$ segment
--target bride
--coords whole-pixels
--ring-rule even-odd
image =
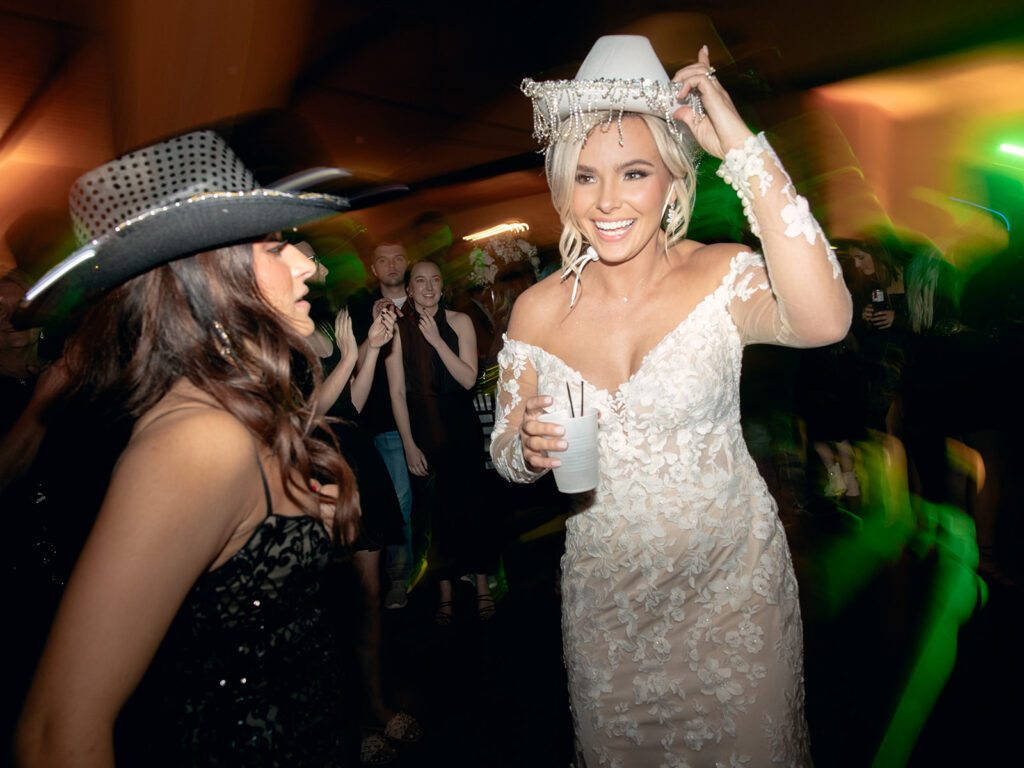
[[[599,39],[574,80],[522,84],[535,106],[535,132],[546,145],[546,173],[563,229],[560,245],[565,271],[530,288],[516,302],[500,359],[500,390],[491,450],[495,465],[509,481],[530,482],[557,465],[565,443],[563,426],[537,420],[547,410],[568,409],[566,384],[599,410],[599,488],[577,500],[578,513],[569,518],[563,567],[563,634],[578,752],[586,765],[670,766],[807,765],[810,761],[803,707],[802,642],[796,580],[777,509],[742,440],[738,389],[743,346],[754,342],[816,347],[843,339],[851,319],[850,299],[828,242],[763,136],[750,133],[715,76],[706,47],[670,81],[645,37],[616,36]],[[751,227],[763,243],[764,257],[735,244],[706,245],[684,238],[693,204],[696,147],[723,160],[719,174],[738,191]]]

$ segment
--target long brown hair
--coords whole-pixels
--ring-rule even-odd
[[[338,483],[339,489],[333,531],[341,534],[359,507],[354,475],[336,447],[314,435],[314,428],[326,426],[312,407],[322,377],[320,366],[303,338],[263,299],[255,277],[251,242],[204,252],[153,269],[116,288],[88,311],[70,348],[69,361],[79,392],[108,403],[115,402],[126,415],[136,419],[159,402],[179,379],[186,379],[213,398],[239,421],[278,459],[283,487],[289,499],[311,514],[319,513],[312,496],[296,486],[295,476]],[[311,383],[315,394],[307,399],[302,390]]]

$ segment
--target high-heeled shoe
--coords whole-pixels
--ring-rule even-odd
[[[477,616],[480,621],[488,621],[492,619],[496,612],[496,607],[492,596],[489,594],[477,594]]]
[[[446,627],[450,625],[452,621],[452,611],[453,601],[443,601],[439,603],[435,613],[435,622],[440,626]]]
[[[397,752],[380,733],[372,732],[365,735],[361,738],[359,764],[365,766],[385,766],[394,763],[398,756]]]

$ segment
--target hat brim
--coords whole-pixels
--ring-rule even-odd
[[[665,120],[675,138],[680,141],[686,141],[686,134],[673,115],[683,105],[677,97],[682,84],[668,80],[638,79],[561,80],[537,82],[527,78],[521,84],[521,91],[532,100],[534,109],[534,136],[543,144],[550,145],[557,141],[584,139],[591,129],[600,122],[609,120],[608,115],[621,115],[625,113],[648,114]]]
[[[678,96],[681,85],[668,80],[567,80],[536,82],[526,79],[522,90],[546,113],[547,119],[557,118],[563,120],[581,109],[590,112],[608,111],[647,114],[665,118],[681,106]]]
[[[109,234],[79,249],[43,276],[13,313],[12,322],[18,328],[36,327],[66,317],[107,291],[158,266],[180,258],[326,218],[348,209],[347,199],[328,195],[283,193],[272,190],[254,190],[250,192],[210,194],[152,211],[130,222],[126,222]]]

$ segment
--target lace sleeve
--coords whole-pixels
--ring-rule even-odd
[[[530,483],[542,476],[546,471],[534,471],[527,467],[523,458],[519,428],[525,409],[525,399],[537,392],[537,373],[529,357],[529,346],[504,336],[504,345],[498,355],[499,375],[494,426],[491,437],[490,454],[496,470],[507,480],[518,483]]]
[[[807,345],[784,324],[777,299],[771,288],[763,256],[757,253],[741,251],[732,260],[728,279],[730,315],[740,331],[742,344],[771,343],[798,347]]]
[[[729,150],[717,173],[736,190],[752,230],[762,240],[765,257],[740,253],[734,260],[732,315],[747,342],[766,341],[795,346],[818,346],[843,339],[849,327],[852,307],[839,264],[805,198],[797,194],[791,180],[762,133],[747,139],[742,149]]]

